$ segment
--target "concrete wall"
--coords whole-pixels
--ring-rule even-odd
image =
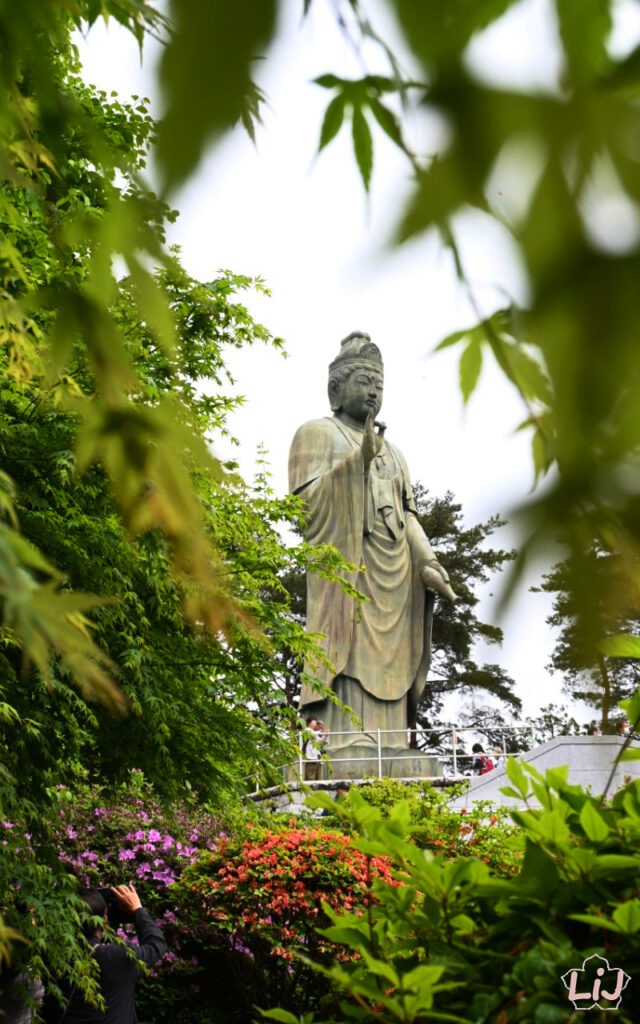
[[[595,795],[600,795],[607,785],[613,764],[624,742],[623,738],[618,736],[560,736],[519,756],[519,760],[530,764],[542,774],[550,768],[566,765],[569,769],[568,782],[587,788]],[[497,768],[486,775],[473,777],[468,791],[463,796],[453,800],[451,806],[458,809],[471,807],[476,801],[488,800],[498,805],[513,807],[525,806],[523,802],[503,795],[500,791],[502,787],[510,785],[504,768]],[[640,761],[629,761],[617,765],[613,778],[608,787],[608,794],[612,796],[624,783],[626,777],[640,778]],[[538,806],[537,801],[532,801],[531,806]]]

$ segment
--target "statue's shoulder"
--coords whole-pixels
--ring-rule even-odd
[[[335,436],[337,429],[334,417],[324,417],[305,422],[297,429],[294,440],[314,436],[318,438],[329,438]]]
[[[314,429],[322,430],[326,432],[332,432],[336,430],[336,421],[334,417],[328,416],[323,417],[307,421],[301,425],[300,429]]]

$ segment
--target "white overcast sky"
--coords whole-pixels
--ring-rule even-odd
[[[438,496],[450,489],[462,504],[468,525],[499,511],[505,518],[525,498],[533,480],[527,436],[514,432],[525,411],[500,373],[489,366],[469,407],[463,410],[457,382],[456,353],[431,354],[444,335],[476,321],[463,291],[456,282],[452,262],[433,235],[424,236],[391,253],[385,244],[407,192],[408,169],[403,158],[381,134],[374,135],[375,162],[370,197],[367,201],[352,156],[349,130],[315,159],[320,124],[329,94],[310,82],[325,71],[356,77],[362,71],[352,51],[344,44],[324,0],[314,0],[308,21],[301,23],[301,2],[287,0],[277,48],[257,66],[269,102],[255,147],[241,130],[234,132],[205,159],[197,175],[173,202],[181,213],[169,239],[180,245],[186,270],[202,280],[212,279],[220,268],[264,278],[272,293],[270,300],[248,300],[249,309],[275,334],[286,339],[287,359],[268,349],[241,352],[230,361],[247,404],[231,420],[242,447],[234,452],[246,476],[251,477],[258,446],[267,449],[275,490],[286,491],[288,448],[295,429],[304,420],[328,413],[325,376],[342,338],[355,328],[367,331],[382,350],[385,366],[385,396],[381,417],[388,425],[388,437],[404,451],[413,477]],[[473,68],[496,81],[553,88],[559,61],[553,26],[545,14],[545,0],[524,0],[499,29],[487,33],[471,50]],[[525,583],[503,623],[505,646],[478,653],[482,660],[500,663],[514,678],[528,714],[548,702],[563,703],[559,680],[545,670],[554,640],[545,620],[550,608],[547,598],[529,593]],[[526,284],[506,234],[479,213],[462,218],[457,225],[465,267],[485,315],[512,299],[526,301]],[[153,50],[146,51],[142,69],[134,40],[114,25],[94,27],[82,52],[87,78],[106,90],[116,89],[124,99],[133,94],[151,95],[155,115],[161,110],[153,91]],[[508,178],[495,186],[505,204],[517,199],[518,189]],[[497,601],[487,594],[480,609],[484,619],[495,622]],[[441,129],[414,118],[413,130],[424,138]],[[499,546],[515,546],[516,537],[506,532],[494,538]],[[540,566],[528,583],[539,581]]]

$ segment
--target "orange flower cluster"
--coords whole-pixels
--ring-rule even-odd
[[[190,904],[198,906],[204,920],[200,922],[212,939],[215,934],[251,955],[256,956],[259,948],[270,956],[290,960],[298,950],[323,955],[336,950],[316,934],[316,927],[330,924],[323,904],[335,909],[363,912],[374,897],[370,887],[374,878],[392,881],[389,862],[384,857],[369,857],[354,847],[347,836],[322,829],[290,828],[278,831],[254,829],[250,839],[239,842],[231,838],[222,839],[217,850],[186,871],[183,880],[191,895]]]

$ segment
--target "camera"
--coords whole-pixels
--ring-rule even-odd
[[[104,899],[106,904],[108,923],[114,929],[133,921],[133,917],[129,910],[124,907],[118,897],[114,894],[110,888],[100,888],[98,891]]]

